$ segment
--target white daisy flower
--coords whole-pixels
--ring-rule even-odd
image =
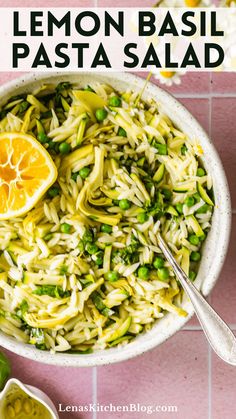
[[[155,7],[208,7],[213,5],[212,1],[210,0],[159,0],[155,5]]]
[[[170,86],[174,84],[179,85],[181,82],[181,75],[182,77],[185,73],[185,71],[180,71],[176,72],[172,71],[167,71],[163,70],[156,73],[153,73],[154,78],[158,80],[161,84],[165,84],[166,86]]]
[[[220,3],[220,7],[236,7],[236,0],[222,0]]]

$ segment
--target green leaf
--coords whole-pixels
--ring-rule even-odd
[[[70,291],[66,290],[64,291],[61,286],[47,285],[43,285],[41,286],[37,286],[37,289],[33,291],[33,294],[40,295],[40,296],[45,295],[52,296],[50,297],[56,298],[60,298],[69,297],[70,295]]]
[[[28,312],[29,306],[27,301],[25,300],[23,300],[16,312],[16,314],[19,318],[24,319],[24,315]]]

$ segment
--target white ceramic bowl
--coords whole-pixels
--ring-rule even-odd
[[[212,221],[212,227],[205,244],[199,271],[195,284],[200,288],[205,296],[209,294],[216,282],[223,264],[226,255],[228,244],[231,222],[231,209],[229,192],[224,170],[214,147],[206,133],[190,113],[173,97],[162,89],[149,82],[143,94],[143,98],[153,97],[164,111],[178,127],[191,137],[198,138],[204,151],[203,161],[204,165],[212,176],[216,204]],[[67,354],[60,353],[53,355],[48,352],[38,350],[33,346],[21,343],[3,333],[0,333],[0,344],[11,351],[28,358],[45,363],[66,366],[92,366],[113,363],[128,359],[144,352],[162,343],[179,330],[189,319],[193,314],[192,304],[185,298],[182,306],[190,314],[185,318],[169,313],[157,322],[150,331],[139,336],[122,348],[112,348],[86,355]],[[118,90],[132,89],[140,92],[144,85],[144,80],[131,74],[125,73],[71,73],[67,74],[57,73],[38,73],[24,76],[0,87],[0,105],[10,97],[25,92],[29,92],[45,82],[58,83],[64,80],[85,86],[91,82],[91,78],[96,81],[108,83]]]

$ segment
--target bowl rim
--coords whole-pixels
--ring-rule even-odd
[[[84,355],[77,354],[59,353],[53,354],[49,351],[40,351],[31,345],[20,342],[12,337],[0,332],[0,345],[9,350],[17,354],[32,360],[52,365],[76,367],[89,367],[115,363],[130,359],[147,351],[163,343],[183,327],[193,315],[194,311],[192,306],[189,307],[187,318],[177,318],[172,326],[166,334],[160,335],[149,332],[144,333],[149,336],[146,341],[138,345],[132,345],[136,340],[122,348],[108,349]],[[223,209],[223,222],[224,228],[221,237],[223,240],[219,250],[218,258],[210,273],[211,281],[204,287],[205,282],[203,282],[203,293],[206,297],[214,287],[217,281],[227,253],[231,229],[231,204],[228,184],[223,166],[216,150],[210,138],[200,124],[190,112],[171,94],[162,88],[150,82],[145,89],[145,94],[149,93],[149,97],[151,93],[164,102],[168,102],[168,107],[178,107],[178,113],[187,119],[191,120],[191,125],[193,128],[193,132],[198,132],[207,149],[210,153],[216,165],[220,177],[223,199],[222,207]],[[142,88],[146,80],[132,73],[122,72],[114,72],[110,73],[82,71],[80,72],[67,72],[51,71],[43,73],[35,72],[25,74],[0,86],[0,95],[7,97],[13,90],[32,83],[39,83],[49,79],[59,78],[67,80],[72,76],[76,77],[92,75],[98,78],[103,77],[112,81],[124,82],[128,85]]]

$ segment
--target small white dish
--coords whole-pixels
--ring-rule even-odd
[[[178,100],[161,88],[149,82],[141,96],[146,100],[151,97],[159,104],[159,109],[165,113],[177,126],[191,138],[197,138],[204,152],[202,159],[204,165],[212,177],[216,205],[213,213],[211,229],[204,244],[202,258],[195,284],[202,292],[204,296],[208,295],[213,288],[219,276],[227,252],[231,223],[231,206],[228,186],[223,167],[213,144],[204,130],[191,114]],[[184,326],[187,321],[193,316],[194,312],[191,302],[185,297],[182,306],[189,314],[184,318],[171,313],[166,314],[163,318],[156,321],[151,330],[138,336],[122,348],[115,347],[88,354],[53,353],[38,350],[32,345],[20,342],[0,331],[0,345],[7,349],[20,355],[37,361],[61,366],[86,367],[114,363],[128,359],[143,353],[161,344]],[[132,74],[126,73],[111,73],[77,72],[65,73],[52,72],[48,73],[32,73],[10,82],[0,87],[0,106],[6,102],[11,96],[31,91],[46,83],[51,83],[56,85],[60,82],[67,81],[82,86],[87,86],[91,81],[110,84],[119,91],[130,89],[137,92],[141,92],[144,86],[145,80]]]
[[[28,385],[23,384],[19,379],[11,378],[7,383],[4,388],[0,394],[0,419],[10,419],[10,415],[11,414],[7,413],[8,397],[16,392],[20,390],[28,396],[30,396],[34,400],[42,404],[44,408],[44,419],[59,419],[57,411],[54,405],[48,396],[38,388]],[[32,417],[24,413],[25,416],[21,416],[25,419]],[[33,416],[37,419],[39,417]],[[16,416],[12,416],[13,419]]]

